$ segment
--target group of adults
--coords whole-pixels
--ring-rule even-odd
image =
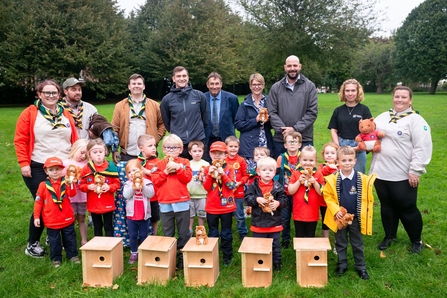
[[[181,157],[190,158],[187,147],[190,141],[200,140],[209,147],[214,141],[224,141],[229,136],[236,134],[235,129],[240,131],[240,155],[250,161],[253,157],[254,147],[268,147],[275,158],[285,151],[283,135],[290,131],[299,131],[302,136],[302,146],[313,145],[313,132],[318,113],[318,99],[316,85],[301,73],[301,64],[298,56],[289,56],[284,64],[285,76],[272,86],[268,95],[264,94],[265,81],[260,73],[252,74],[249,79],[250,92],[240,105],[236,95],[221,89],[223,85],[222,77],[216,72],[210,73],[207,79],[208,92],[204,93],[192,88],[187,69],[181,66],[174,68],[172,76],[173,85],[160,104],[144,95],[145,85],[144,78],[138,74],[131,75],[128,82],[129,96],[115,105],[111,123],[118,134],[120,151],[112,154],[115,162],[136,158],[139,153],[137,142],[139,134],[150,134],[160,141],[167,131],[180,137],[185,145]],[[373,154],[370,172],[378,174],[375,185],[381,205],[382,224],[386,234],[379,248],[386,249],[395,241],[399,219],[413,244],[412,250],[419,253],[422,249],[422,218],[416,203],[420,178],[431,158],[432,148],[430,128],[424,119],[413,109],[411,88],[397,85],[393,93],[393,107],[376,118],[377,129],[386,133],[382,141],[382,151]],[[34,199],[39,183],[47,178],[42,166],[48,157],[56,156],[67,159],[72,144],[79,138],[88,138],[89,118],[98,111],[92,105],[82,100],[82,88],[86,83],[70,77],[63,84],[64,98],[60,87],[54,80],[46,80],[37,85],[37,101],[22,112],[17,123],[14,143],[23,178]],[[358,133],[358,121],[372,116],[368,107],[360,103],[364,96],[362,87],[355,79],[344,81],[340,89],[339,98],[344,104],[335,109],[329,123],[332,141],[340,145],[358,146],[354,139]],[[31,215],[28,244],[39,254],[45,254],[39,243],[43,228],[35,227]],[[356,170],[366,172],[366,153],[358,151]],[[261,119],[259,112],[261,108],[268,108],[269,120]]]

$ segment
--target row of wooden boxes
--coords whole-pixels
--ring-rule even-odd
[[[82,252],[83,286],[104,287],[112,286],[114,278],[120,276],[123,272],[123,244],[121,238],[109,237],[95,237],[86,244],[80,248]],[[176,257],[177,243],[175,238],[159,236],[148,236],[144,242],[139,246],[138,267],[138,284],[153,283],[164,284],[174,275],[176,267]],[[294,238],[294,247],[296,251],[297,273],[297,281],[300,286],[307,287],[324,287],[327,283],[327,251],[331,249],[328,238]],[[219,275],[219,265],[218,238],[209,238],[207,245],[196,245],[196,238],[191,238],[182,250],[183,254],[185,286],[199,286],[204,285],[213,287]],[[242,283],[244,287],[269,287],[272,281],[272,239],[245,237],[239,249],[242,261]]]

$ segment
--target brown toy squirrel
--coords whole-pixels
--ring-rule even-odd
[[[336,222],[338,230],[340,230],[344,229],[347,225],[351,225],[354,218],[354,215],[346,212],[348,211],[343,207],[342,208],[341,206],[340,211],[343,215],[342,219],[339,219],[335,216],[334,215],[334,219]]]
[[[94,183],[96,187],[95,191],[98,195],[99,198],[102,192],[101,189],[105,181],[105,177],[101,175],[97,174],[94,178]]]
[[[313,171],[313,169],[311,168],[306,168],[302,171],[302,175],[304,175],[305,179],[305,181],[301,183],[306,187],[310,187],[309,182],[308,184],[308,180],[312,177]]]
[[[71,186],[71,189],[73,189],[73,184],[77,183],[79,178],[81,169],[78,167],[72,164],[70,164],[67,168],[65,178],[66,182]]]
[[[141,171],[135,171],[134,174],[132,181],[132,188],[135,190],[141,190],[143,186],[143,176]]]
[[[268,121],[269,117],[269,116],[267,108],[260,108],[259,114],[260,118],[262,124]]]
[[[196,236],[196,244],[199,245],[207,245],[208,243],[208,237],[206,233],[206,230],[204,226],[196,226],[195,232]]]
[[[267,201],[267,203],[263,205],[265,206],[259,205],[259,207],[261,207],[263,212],[267,213],[271,213],[272,216],[274,214],[273,211],[270,206],[270,203],[274,201],[274,197],[272,196],[270,192],[268,192],[264,194],[264,199],[268,200]]]
[[[170,156],[171,155],[167,155],[163,158],[166,160],[166,163],[173,161],[172,162],[174,161],[174,157]]]
[[[207,167],[203,166],[199,169],[199,171],[197,175],[197,181],[202,182],[202,184],[205,180],[205,168]]]
[[[213,160],[212,162],[212,166],[215,166],[217,169],[212,171],[209,171],[209,173],[212,178],[220,180],[221,178],[221,174],[219,174],[217,170],[218,168],[222,167],[223,162],[219,160]]]
[[[358,144],[358,151],[377,152],[381,152],[381,141],[378,139],[385,137],[385,133],[380,131],[376,131],[376,125],[374,121],[374,117],[369,119],[361,119],[359,122],[359,128],[360,134],[354,139]]]

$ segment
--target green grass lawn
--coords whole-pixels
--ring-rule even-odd
[[[165,286],[148,285],[144,286],[137,286],[137,265],[127,265],[129,251],[125,249],[124,258],[125,266],[123,275],[115,280],[118,289],[82,288],[82,266],[64,262],[60,268],[54,269],[48,256],[42,259],[34,259],[24,255],[28,234],[29,218],[32,212],[33,201],[22,179],[14,151],[13,140],[16,120],[23,108],[0,108],[0,139],[0,297],[95,297],[99,296],[122,297],[304,297],[447,297],[447,258],[444,254],[447,250],[447,221],[446,217],[447,203],[445,197],[447,186],[443,172],[445,168],[447,141],[446,135],[447,111],[447,94],[440,93],[434,96],[425,93],[415,94],[413,102],[414,106],[431,126],[434,148],[432,161],[427,169],[428,173],[422,177],[419,189],[419,207],[422,213],[424,223],[423,238],[424,242],[432,246],[433,250],[426,248],[421,255],[411,255],[410,244],[402,225],[399,229],[398,241],[385,251],[386,258],[380,258],[377,246],[384,236],[381,225],[378,198],[375,207],[373,235],[369,237],[364,236],[366,264],[371,279],[366,281],[361,280],[354,271],[351,253],[349,271],[343,276],[339,278],[334,274],[337,258],[332,252],[328,252],[328,264],[329,280],[326,288],[302,288],[297,285],[296,278],[295,251],[291,248],[282,251],[283,259],[283,269],[279,272],[274,272],[272,285],[268,288],[243,288],[241,280],[241,258],[237,252],[240,245],[234,224],[234,258],[229,267],[220,267],[220,275],[214,287],[185,287],[182,271]],[[320,94],[319,99],[319,115],[315,125],[315,145],[319,153],[323,144],[331,140],[327,124],[334,108],[341,104],[336,94]],[[367,105],[374,116],[389,109],[393,105],[391,95],[366,94],[366,99],[363,103]],[[100,113],[111,119],[114,104],[96,105]],[[317,236],[321,235],[320,223],[317,229]],[[93,237],[93,231],[89,227],[89,237]]]

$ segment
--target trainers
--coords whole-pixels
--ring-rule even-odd
[[[333,253],[336,255],[338,255],[338,253],[334,244]]]
[[[395,240],[395,238],[389,238],[385,237],[382,242],[378,245],[378,247],[380,250],[384,250],[391,246],[391,245]]]
[[[60,267],[61,263],[60,261],[53,261],[53,266],[56,268]]]
[[[227,266],[231,263],[231,259],[224,259],[223,261],[223,265],[226,266]]]
[[[412,246],[411,253],[416,254],[420,254],[422,251],[424,247],[424,244],[422,242],[418,242],[416,243],[412,243]]]
[[[70,261],[75,264],[80,264],[81,262],[78,256],[73,256],[75,257],[70,258]]]
[[[46,254],[45,250],[41,247],[39,241],[36,241],[36,242],[30,245],[31,244],[28,244],[25,250],[25,254],[32,257],[36,258],[40,258],[44,256]]]
[[[131,253],[129,261],[129,264],[133,264],[138,261],[138,253]]]

